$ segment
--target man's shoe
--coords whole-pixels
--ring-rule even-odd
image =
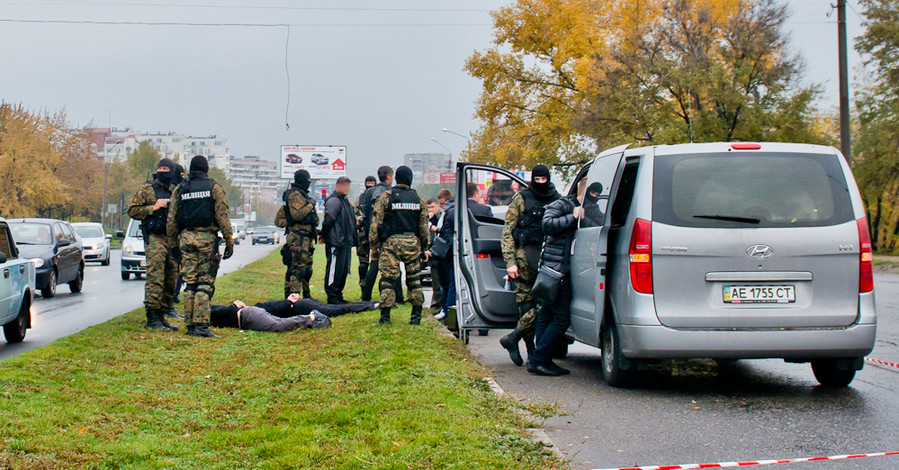
[[[446,313],[442,311],[440,311],[440,312],[434,315],[434,318],[439,321],[441,321],[445,319],[446,317]]]
[[[410,325],[420,325],[422,316],[422,310],[423,310],[422,306],[413,306],[411,312],[410,321]]]
[[[380,302],[362,301],[367,303],[367,310],[375,310],[379,309]]]
[[[391,324],[390,315],[390,308],[381,308],[381,312],[379,321],[374,325],[378,326],[383,325],[387,325]]]
[[[220,336],[216,334],[210,329],[208,324],[196,324],[192,333],[187,333],[192,336],[201,337],[220,338]]]
[[[167,307],[164,313],[164,316],[168,318],[183,320],[184,316],[179,313],[175,308],[170,306],[171,307]]]
[[[537,364],[533,365],[529,363],[527,366],[527,370],[530,374],[534,375],[543,376],[557,376],[561,375],[560,372],[546,365],[542,364]]]
[[[558,375],[568,375],[572,372],[571,371],[560,366],[554,363],[552,363],[547,366],[560,374]]]
[[[517,366],[522,366],[524,362],[519,349],[519,345],[520,335],[519,331],[516,329],[499,340],[502,347],[508,351],[511,361]]]

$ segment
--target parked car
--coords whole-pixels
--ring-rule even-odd
[[[279,237],[276,231],[269,227],[258,227],[254,232],[252,236],[252,245],[261,244],[275,244],[279,243]]]
[[[296,154],[288,154],[285,159],[287,163],[294,164],[298,164],[303,162],[303,161],[302,157]]]
[[[55,297],[59,283],[67,283],[72,293],[78,293],[82,291],[84,275],[84,263],[81,242],[70,224],[60,220],[36,218],[32,219],[19,219],[7,220],[21,257],[31,260],[35,264],[36,287],[44,298]]]
[[[871,242],[862,199],[846,159],[833,147],[779,143],[711,143],[632,148],[621,147],[604,152],[579,171],[569,194],[588,184],[601,183],[604,191],[597,204],[602,217],[592,225],[582,219],[573,239],[570,258],[572,277],[571,327],[568,332],[573,339],[602,349],[602,375],[612,386],[627,386],[637,371],[652,361],[674,358],[709,358],[723,360],[778,358],[797,363],[810,362],[816,378],[824,386],[848,386],[874,346],[876,325]],[[462,220],[456,243],[462,247],[456,279],[459,295],[458,320],[464,336],[472,329],[510,327],[518,317],[513,293],[503,289],[504,266],[499,245],[502,225],[461,216],[467,204],[462,198],[456,220]],[[508,171],[483,165],[459,163],[457,192],[461,194],[469,174],[480,170],[501,172],[514,179]]]
[[[330,162],[329,158],[321,154],[312,154],[311,158],[311,162],[316,165],[328,165]]]
[[[0,217],[0,270],[3,274],[0,278],[0,324],[2,324],[5,338],[8,343],[18,343],[24,340],[27,328],[31,328],[31,319],[30,308],[32,304],[35,288],[35,264],[21,254],[17,248],[12,231],[6,220]]]
[[[110,265],[110,246],[109,241],[112,237],[111,233],[107,235],[101,223],[73,223],[72,226],[81,239],[84,258],[85,262],[90,261],[98,261],[104,266]]]
[[[133,274],[136,279],[147,272],[147,267],[143,236],[140,228],[141,224],[141,220],[131,219],[127,228],[123,234],[124,238],[122,246],[121,267],[121,276],[122,280],[129,280]]]

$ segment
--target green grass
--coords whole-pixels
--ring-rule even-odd
[[[218,329],[221,339],[189,338],[183,333],[144,331],[142,308],[43,347],[0,362],[0,468],[97,468],[101,469],[188,468],[246,469],[325,468],[550,468],[563,465],[542,447],[527,440],[523,429],[530,424],[516,411],[514,402],[496,397],[482,379],[487,373],[458,341],[448,336],[431,318],[421,328],[407,325],[410,306],[395,308],[392,327],[373,327],[377,312],[339,317],[330,329],[277,334]],[[282,296],[283,267],[277,253],[218,280],[216,299],[221,304],[239,297],[249,303]],[[356,275],[350,275],[347,298],[358,298]],[[321,286],[323,263],[319,254],[314,285]],[[320,286],[312,292],[320,299]]]

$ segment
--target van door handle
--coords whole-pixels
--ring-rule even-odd
[[[10,276],[9,269],[4,269],[4,278],[8,279]]]

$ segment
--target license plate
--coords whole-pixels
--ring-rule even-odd
[[[768,286],[750,285],[733,285],[729,286],[724,286],[723,295],[724,303],[737,304],[764,303],[794,303],[796,299],[795,286],[789,285]]]
[[[142,267],[146,267],[147,265],[147,261],[145,260],[141,260],[140,262],[140,266]]]

